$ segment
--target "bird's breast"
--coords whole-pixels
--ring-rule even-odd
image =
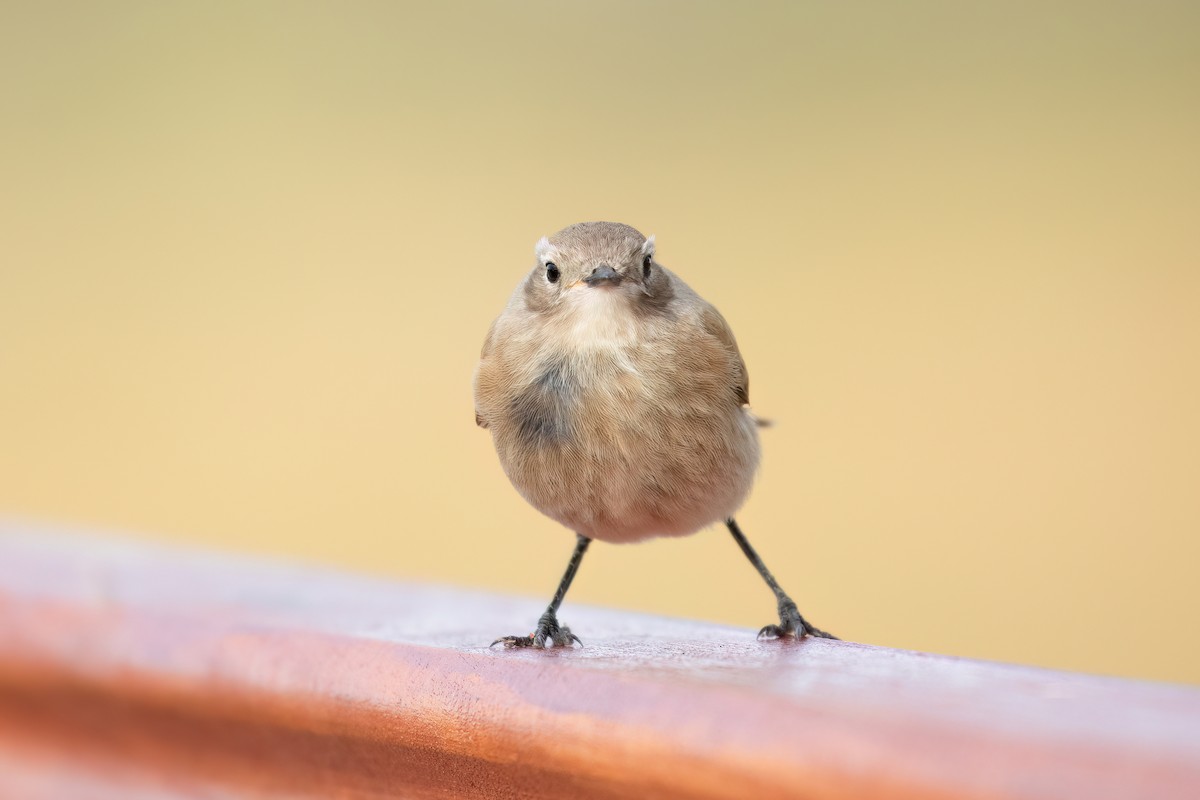
[[[534,506],[578,533],[611,541],[634,541],[650,535],[682,535],[733,512],[746,495],[757,463],[757,435],[748,414],[735,403],[728,382],[660,344],[640,343],[626,347],[547,349],[534,356],[514,392],[503,425],[492,425],[500,458],[512,482]]]
[[[522,446],[534,448],[569,444],[572,433],[572,416],[578,401],[580,386],[569,361],[562,358],[548,358],[538,364],[529,383],[517,391],[511,402],[511,415],[513,431]]]
[[[529,374],[528,380],[512,397],[510,412],[515,435],[525,447],[566,447],[577,450],[598,434],[604,436],[603,429],[615,434],[623,414],[631,413],[647,389],[636,366],[637,356],[628,349],[613,346],[557,352],[541,357]]]

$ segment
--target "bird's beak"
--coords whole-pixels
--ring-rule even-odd
[[[608,265],[600,265],[594,269],[590,275],[582,280],[591,287],[606,285],[616,286],[620,283],[622,276]]]

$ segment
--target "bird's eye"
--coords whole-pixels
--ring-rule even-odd
[[[557,282],[560,276],[559,268],[552,262],[546,262],[546,276],[548,281],[552,283]]]
[[[648,255],[644,257],[642,267],[643,265],[643,278],[648,278],[651,272],[652,257]]]

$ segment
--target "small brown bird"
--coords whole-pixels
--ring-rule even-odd
[[[557,621],[557,612],[592,539],[624,544],[656,536],[684,536],[721,520],[776,595],[781,624],[764,626],[758,636],[836,638],[808,624],[751,547],[733,517],[748,495],[759,461],[758,422],[749,409],[748,374],[731,330],[719,312],[655,259],[655,240],[624,224],[588,221],[568,227],[536,244],[537,264],[518,286],[486,337],[474,380],[476,424],[491,431],[503,468],[514,486],[533,507],[577,533],[577,544],[557,591],[533,634],[496,639],[507,647],[569,645],[580,640]]]

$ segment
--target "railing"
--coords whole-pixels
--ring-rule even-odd
[[[750,631],[566,605],[562,615],[587,643],[583,649],[540,651],[488,650],[494,636],[530,628],[543,608],[540,602],[437,587],[401,585],[319,571],[0,526],[0,798],[292,797],[827,798],[1200,798],[1200,690],[1184,687],[1102,678],[826,641],[758,642]],[[1112,646],[1136,646],[1115,636]]]

